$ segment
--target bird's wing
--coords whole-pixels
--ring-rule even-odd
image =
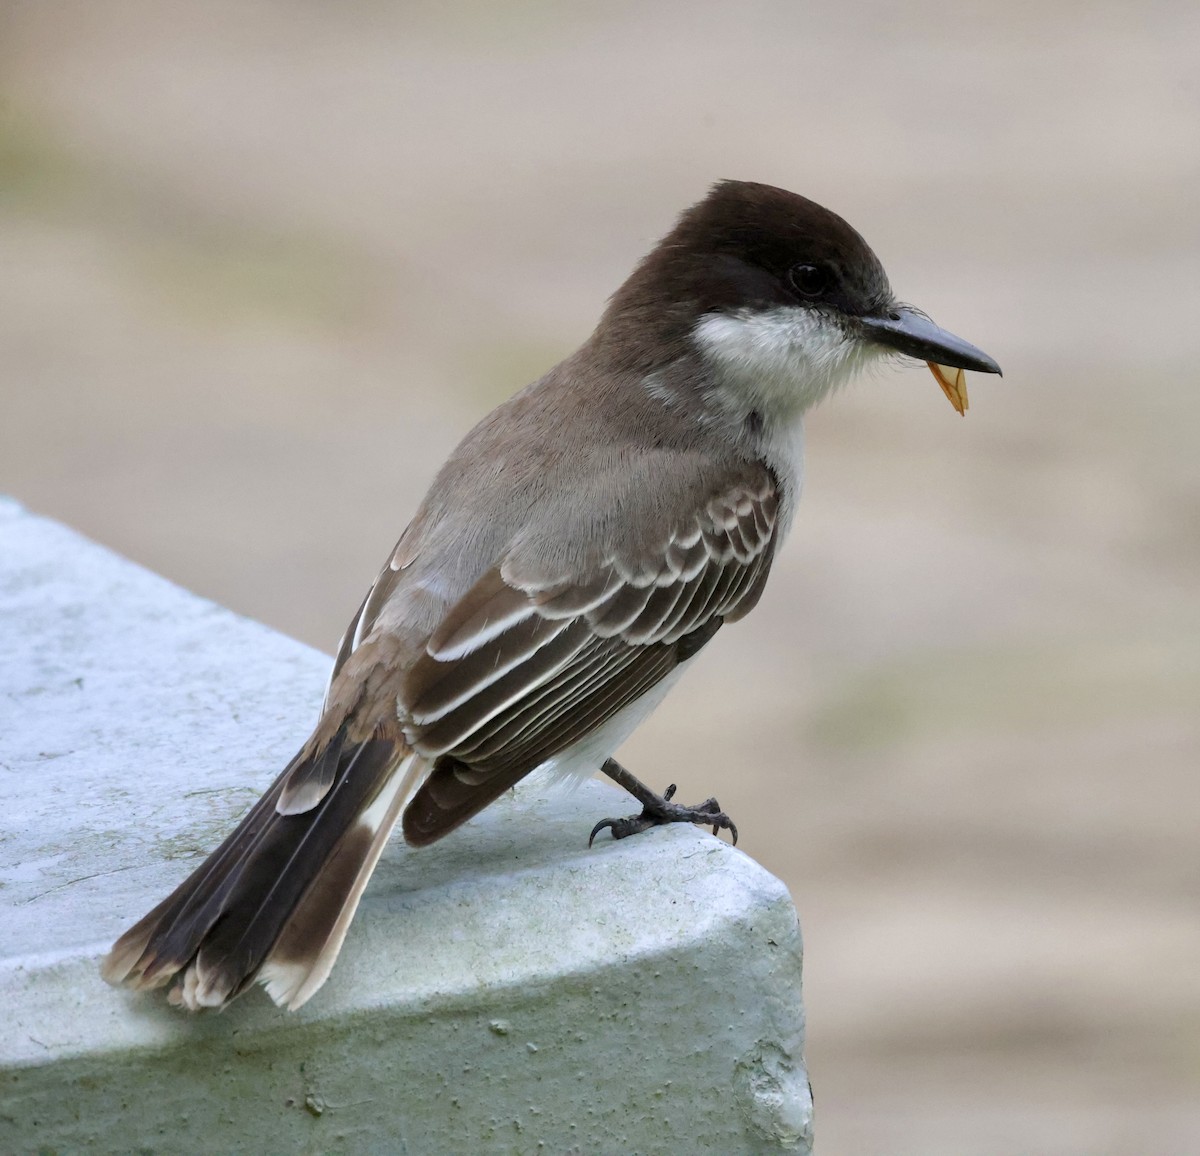
[[[510,558],[486,572],[448,612],[400,683],[399,716],[407,742],[437,766],[405,810],[404,831],[409,843],[431,843],[470,817],[536,766],[570,747],[656,684],[709,639],[723,621],[739,619],[758,601],[773,557],[779,494],[775,476],[764,466],[752,466],[677,519],[654,545],[606,555],[599,563],[572,573],[540,573]]]
[[[406,530],[396,545],[386,564],[371,586],[340,640],[328,684],[330,688],[350,656],[359,646],[374,624],[380,611],[393,595],[401,581],[404,570],[412,559],[412,545],[417,540],[420,521],[418,517]]]

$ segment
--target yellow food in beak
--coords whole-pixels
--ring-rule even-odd
[[[930,361],[927,364],[945,395],[957,412],[964,416],[969,406],[964,369],[945,366]]]

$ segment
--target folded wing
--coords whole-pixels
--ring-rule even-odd
[[[402,825],[408,842],[419,845],[435,841],[481,809],[535,767],[572,746],[655,685],[712,636],[723,621],[739,619],[758,601],[773,558],[779,497],[775,479],[765,467],[756,467],[700,504],[653,547],[612,553],[582,573],[531,576],[505,561],[484,574],[445,618],[403,680],[399,715],[406,739],[424,757],[436,760],[433,771],[407,807]]]

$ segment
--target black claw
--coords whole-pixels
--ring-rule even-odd
[[[676,791],[676,784],[671,784],[660,798],[651,794],[650,801],[645,802],[641,814],[622,817],[606,818],[597,823],[590,833],[588,843],[590,849],[599,831],[609,828],[615,841],[660,825],[679,822],[688,822],[711,827],[715,837],[722,829],[730,831],[732,844],[736,845],[738,837],[736,825],[723,813],[717,800],[711,797],[694,807],[686,807],[670,802]]]

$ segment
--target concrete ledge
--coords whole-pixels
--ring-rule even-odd
[[[812,1104],[803,1059],[800,936],[784,886],[745,856],[699,830],[668,829],[587,851],[587,832],[598,817],[631,809],[625,794],[596,782],[571,795],[530,785],[431,849],[412,851],[395,842],[385,853],[330,982],[299,1014],[281,1013],[256,989],[222,1015],[187,1017],[157,999],[110,990],[99,980],[96,963],[116,934],[183,877],[246,808],[302,740],[320,701],[328,658],[194,596],[60,527],[0,499],[0,700],[6,704],[0,738],[0,1009],[0,1151],[314,1151],[448,1153],[809,1152]]]

